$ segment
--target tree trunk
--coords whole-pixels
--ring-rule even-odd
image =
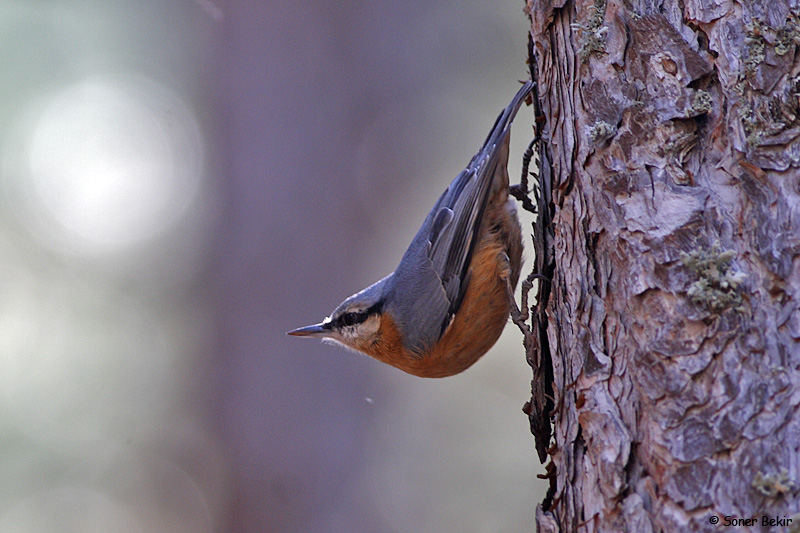
[[[732,3],[726,0],[665,0],[658,2],[528,0],[543,137],[537,268],[550,281],[542,281],[528,355],[535,367],[534,397],[529,408],[541,451],[549,441],[548,409],[554,426],[550,447],[552,491],[537,513],[539,531],[716,531],[736,518],[744,526],[800,526],[800,453],[800,200],[800,108],[800,8],[795,0]],[[551,241],[552,272],[547,272],[548,234]]]

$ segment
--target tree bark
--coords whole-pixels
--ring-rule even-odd
[[[534,365],[534,396],[528,407],[540,450],[548,443],[552,416],[553,436],[549,450],[552,491],[537,513],[539,531],[718,531],[730,519],[756,519],[748,525],[784,531],[789,524],[763,521],[792,519],[799,528],[800,448],[800,146],[800,6],[791,0],[734,3],[727,0],[672,0],[629,2],[610,0],[528,0],[543,139],[536,269],[550,281],[540,283],[539,301],[533,307],[534,332],[527,336],[529,359]]]

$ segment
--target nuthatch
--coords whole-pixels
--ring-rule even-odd
[[[445,191],[428,214],[395,271],[379,281],[345,300],[323,322],[290,331],[289,335],[319,337],[336,342],[417,376],[426,377],[444,377],[462,372],[474,363],[496,343],[507,321],[510,310],[508,287],[515,288],[520,273],[523,247],[520,226],[513,201],[509,199],[509,179],[507,169],[511,121],[534,85],[527,81],[497,119],[483,146]]]

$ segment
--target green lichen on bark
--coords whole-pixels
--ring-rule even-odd
[[[787,469],[781,468],[779,472],[768,474],[764,474],[761,472],[757,472],[755,477],[752,482],[752,487],[760,493],[768,498],[775,498],[796,490],[796,484],[789,478]]]
[[[732,263],[736,253],[732,250],[721,251],[719,243],[714,243],[710,249],[698,249],[688,253],[681,253],[682,264],[696,274],[699,278],[687,289],[687,294],[693,303],[715,313],[720,313],[727,309],[742,310],[742,297],[740,288],[745,279],[745,275],[734,268]]]
[[[594,5],[590,7],[591,14],[586,24],[575,23],[571,26],[578,31],[579,41],[578,57],[585,63],[592,54],[605,52],[606,43],[606,35],[608,28],[603,25],[606,7],[606,0],[594,0]]]

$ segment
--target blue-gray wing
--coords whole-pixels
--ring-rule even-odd
[[[392,300],[396,302],[397,308],[393,310],[408,346],[418,353],[424,353],[441,335],[460,306],[469,282],[469,268],[479,233],[483,213],[489,199],[495,175],[506,172],[508,153],[509,127],[521,104],[533,88],[529,81],[518,92],[510,104],[499,116],[483,145],[467,166],[446,189],[429,214],[395,272],[394,286],[404,288],[394,292]]]

